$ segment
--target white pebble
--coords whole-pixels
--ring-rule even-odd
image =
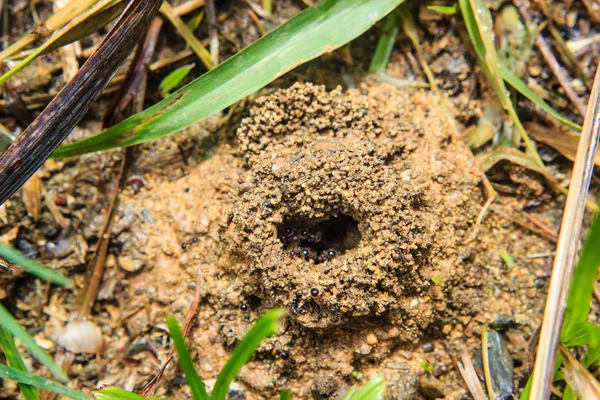
[[[58,339],[58,344],[73,353],[89,353],[96,354],[102,351],[104,344],[104,339],[101,330],[97,325],[90,321],[74,321],[68,323],[64,330]]]

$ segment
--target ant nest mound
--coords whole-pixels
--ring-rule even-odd
[[[239,273],[246,274],[257,289],[256,295],[270,300],[273,305],[285,305],[294,319],[307,327],[325,327],[344,323],[361,316],[385,316],[398,326],[404,340],[414,340],[427,328],[436,326],[449,311],[452,288],[468,270],[471,250],[468,241],[480,207],[479,177],[474,173],[473,158],[449,125],[446,112],[434,95],[420,91],[401,91],[387,87],[326,91],[324,87],[307,84],[296,84],[290,88],[259,99],[238,129],[239,149],[247,170],[239,185],[223,238],[242,262],[235,264]]]

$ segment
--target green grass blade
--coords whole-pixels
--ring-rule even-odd
[[[280,393],[280,400],[292,400],[291,392],[288,390],[282,390]]]
[[[46,267],[40,265],[26,257],[12,247],[0,243],[0,257],[11,263],[17,264],[29,273],[37,277],[62,286],[71,286],[72,282],[70,279]]]
[[[385,382],[384,378],[382,374],[378,374],[370,380],[362,387],[352,394],[349,400],[379,400],[384,398],[385,392]]]
[[[176,320],[173,316],[168,316],[167,321],[168,327],[176,349],[179,360],[180,366],[184,373],[188,384],[190,387],[192,394],[194,400],[208,400],[209,398],[204,385],[195,368],[192,359],[188,350],[181,330]]]
[[[380,72],[384,71],[389,61],[390,55],[396,40],[398,33],[398,21],[395,13],[390,13],[385,17],[383,29],[379,39],[369,68],[369,72]]]
[[[593,293],[593,288],[597,279],[598,269],[600,262],[600,216],[596,216],[585,244],[579,261],[575,269],[570,290],[567,300],[567,305],[561,338],[562,341],[568,341],[570,332],[576,324],[586,322],[590,308],[590,303]]]
[[[109,386],[93,392],[94,397],[99,400],[146,400],[146,397],[140,395],[120,388]]]
[[[441,13],[448,15],[454,15],[457,11],[457,3],[456,3],[452,6],[441,6],[431,5],[427,6],[427,9]]]
[[[3,305],[0,302],[0,326],[12,334],[14,337],[19,339],[25,348],[29,351],[31,355],[45,365],[52,373],[56,377],[65,383],[68,379],[67,375],[62,370],[44,350],[36,344],[34,340],[19,324]]]
[[[181,67],[174,70],[165,77],[160,83],[158,88],[161,94],[161,96],[166,97],[169,95],[171,90],[178,86],[180,82],[184,79],[195,65],[196,64],[190,64]]]
[[[325,53],[332,51],[357,37],[405,0],[323,0],[308,8],[215,68],[148,109],[93,137],[63,146],[55,151],[54,157],[72,156],[90,152],[139,144],[180,130],[202,120],[262,88],[277,78],[296,67]]]
[[[583,345],[588,345],[592,347],[596,347],[600,345],[600,326],[592,322],[575,323],[561,339],[561,343],[567,347],[570,348]]]
[[[44,378],[32,375],[26,372],[20,371],[2,364],[0,364],[0,378],[13,380],[19,383],[26,384],[41,389],[46,390],[69,397],[75,400],[90,400],[90,397],[78,391],[58,383],[48,380]]]
[[[527,85],[524,81],[506,67],[503,63],[499,63],[499,69],[503,79],[511,86],[521,94],[532,102],[537,105],[564,125],[579,131],[581,130],[581,126],[573,122],[560,114],[555,110],[529,87]]]
[[[467,30],[483,71],[495,92],[503,107],[509,115],[535,162],[542,170],[546,169],[536,149],[523,126],[515,109],[510,99],[501,73],[499,69],[499,61],[493,40],[493,24],[491,14],[482,0],[459,0],[459,5]]]
[[[345,396],[344,395],[343,400],[350,400],[356,391],[356,389],[353,385],[353,387],[349,389]]]
[[[0,327],[0,346],[10,367],[26,373],[28,372],[12,336],[8,331]],[[37,389],[29,385],[21,383],[19,385],[23,395],[26,400],[39,400],[39,395]]]
[[[211,400],[225,400],[230,384],[237,375],[239,371],[250,359],[259,345],[265,338],[270,336],[277,331],[280,319],[285,313],[283,309],[274,309],[263,315],[255,324],[236,347],[226,364],[218,375],[216,383],[211,396]]]

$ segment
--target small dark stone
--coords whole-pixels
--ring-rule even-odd
[[[311,295],[313,296],[317,296],[319,294],[319,290],[315,288],[312,288],[311,291]]]
[[[241,310],[244,311],[248,310],[248,306],[246,304],[242,304],[240,307]]]
[[[295,315],[299,313],[299,306],[297,302],[293,302],[289,305],[288,309],[289,308],[291,314]]]
[[[432,343],[428,342],[428,343],[423,344],[422,348],[425,353],[429,353],[433,352],[434,348],[434,345]]]
[[[491,330],[488,333],[488,350],[490,369],[493,384],[497,398],[506,399],[511,399],[514,388],[514,367],[512,358],[501,335],[497,331]]]
[[[337,254],[338,253],[334,250],[328,250],[327,254],[329,258],[334,258]]]
[[[289,254],[291,257],[295,257],[297,255],[295,250],[291,250],[290,249]]]
[[[36,246],[32,244],[25,239],[21,238],[17,238],[15,245],[16,248],[23,253],[26,257],[31,258],[37,258],[39,254]]]
[[[311,254],[310,253],[308,249],[303,249],[301,252],[301,253],[303,257],[307,257]]]
[[[177,376],[171,381],[175,386],[182,386],[186,384],[187,382],[185,376],[181,375]]]
[[[513,317],[509,315],[501,314],[497,315],[494,320],[491,324],[492,328],[502,331],[506,330],[516,325],[516,323]]]
[[[268,199],[266,200],[262,203],[262,207],[265,208],[270,208],[272,206],[272,202]]]
[[[290,358],[289,353],[285,352],[281,352],[280,355],[280,357],[284,360],[286,360]]]
[[[234,389],[230,389],[227,398],[227,400],[246,400],[246,395],[242,390]]]
[[[187,186],[184,190],[186,193],[190,191],[190,188],[188,187]]]
[[[133,189],[134,193],[138,193],[143,186],[144,188],[144,183],[141,179],[137,178],[133,178],[135,179],[131,179],[127,184]]]

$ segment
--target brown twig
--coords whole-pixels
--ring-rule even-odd
[[[153,55],[163,23],[162,18],[155,18],[147,32],[144,39],[138,47],[134,59],[129,68],[126,79],[118,95],[105,116],[105,126],[110,126],[121,121],[125,116],[125,109],[137,97],[144,98],[146,85],[148,64]],[[118,196],[124,183],[129,160],[131,156],[132,148],[122,149],[122,158],[116,185],[112,194],[106,218],[100,233],[98,243],[90,265],[88,278],[81,297],[80,318],[87,317],[91,312],[103,276],[108,248],[110,242],[112,222],[118,206]],[[142,111],[144,101],[134,101],[134,112]]]
[[[543,231],[552,237],[556,240],[558,238],[558,234],[555,230],[550,228],[539,220],[528,213],[524,212],[525,211],[520,211],[530,222]]]
[[[36,119],[0,157],[0,204],[4,203],[42,164],[64,140],[87,111],[92,103],[101,93],[124,60],[131,52],[160,8],[161,0],[132,0],[128,5],[114,27],[107,35],[95,53],[90,57],[77,74],[59,93],[42,113]]]
[[[187,337],[191,329],[192,323],[199,307],[201,296],[201,275],[199,271],[193,300],[184,317],[183,332],[183,338]],[[146,397],[150,397],[154,395],[156,391],[158,383],[159,383],[167,367],[174,357],[174,348],[171,349],[166,360],[157,373],[139,392],[139,394]]]
[[[124,179],[127,162],[127,152],[125,148],[123,151],[119,173],[115,188],[112,194],[109,208],[106,214],[105,220],[99,235],[99,240],[96,248],[88,268],[88,274],[85,285],[81,292],[79,301],[80,307],[78,317],[79,319],[87,318],[91,313],[103,275],[108,247],[110,240],[110,234],[115,213],[118,206],[118,195]]]
[[[457,362],[452,355],[453,362],[456,366],[459,371],[471,394],[475,400],[486,400],[485,392],[484,392],[478,377],[476,373],[470,356],[466,348],[463,347],[460,354],[461,360]]]
[[[582,116],[584,116],[586,112],[586,108],[581,101],[579,97],[570,84],[569,78],[554,56],[550,47],[541,33],[536,35],[536,44],[544,58],[571,102]],[[515,4],[527,26],[532,26],[532,19],[528,12],[523,0],[514,0]]]
[[[557,247],[540,336],[531,390],[531,399],[545,399],[549,397],[549,390],[553,374],[557,347],[562,326],[566,305],[566,299],[570,287],[572,274],[579,244],[586,198],[594,166],[594,157],[598,142],[600,126],[600,64],[597,69],[580,138],[577,154],[573,169],[572,178],[565,206]]]
[[[158,17],[153,20],[143,41],[136,51],[135,56],[126,76],[125,81],[114,101],[108,108],[105,116],[104,125],[108,127],[114,125],[117,120],[123,120],[122,115],[126,108],[131,102],[137,92],[139,92],[142,86],[144,87],[143,93],[145,93],[145,83],[147,79],[148,65],[154,53],[159,34],[163,25],[163,19]]]

